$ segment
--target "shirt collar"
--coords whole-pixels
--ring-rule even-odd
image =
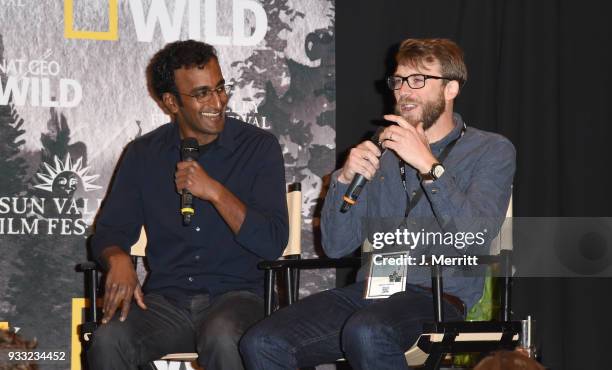
[[[236,128],[237,124],[233,118],[226,117],[223,131],[219,135],[217,139],[213,143],[213,145],[218,145],[232,152],[235,150],[236,144],[235,145]],[[168,148],[172,149],[176,148],[180,150],[180,143],[181,141],[178,126],[178,124],[174,122],[170,122],[171,128],[166,137],[165,143]]]
[[[462,117],[457,113],[453,113],[453,119],[454,127],[449,134],[448,133],[445,137],[438,141],[430,144],[432,151],[436,152],[441,150],[446,147],[449,143],[461,135],[461,133],[464,123]]]

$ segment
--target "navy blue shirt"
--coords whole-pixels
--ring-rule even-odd
[[[323,207],[321,227],[323,247],[327,255],[334,258],[349,254],[364,242],[364,223],[377,218],[403,218],[408,196],[414,196],[420,188],[425,193],[410,213],[412,219],[435,219],[441,225],[455,225],[460,231],[470,231],[475,220],[484,220],[496,223],[491,229],[499,230],[507,210],[512,190],[512,183],[515,170],[515,150],[511,142],[501,135],[467,127],[465,134],[458,141],[444,162],[445,172],[440,178],[432,182],[421,182],[414,168],[406,166],[408,195],[402,185],[398,167],[399,158],[389,149],[380,160],[380,167],[375,176],[363,189],[357,204],[347,213],[340,213],[339,209],[348,185],[337,181],[341,169],[335,172]],[[461,299],[468,308],[473,306],[483,294],[484,274],[477,276],[461,276],[461,269],[449,267],[444,269],[452,278],[444,279],[444,291]],[[439,157],[444,148],[452,141],[460,137],[463,121],[460,115],[455,113],[454,118],[455,127],[446,137],[430,145],[434,156]],[[409,269],[407,276],[408,283],[431,288],[431,275],[429,269]],[[486,254],[486,250],[470,248],[461,251],[446,247],[439,250],[447,254]],[[359,280],[365,279],[365,267],[358,276]],[[432,254],[442,254],[432,249]]]
[[[95,233],[92,239],[93,256],[100,261],[103,248],[115,245],[129,253],[129,249],[137,240],[143,224],[148,238],[146,251],[150,272],[144,287],[145,292],[157,292],[180,301],[194,294],[209,294],[213,297],[231,290],[246,290],[261,294],[263,290],[263,273],[255,267],[260,259],[278,259],[287,243],[288,225],[283,156],[276,136],[263,130],[232,118],[226,118],[224,130],[199,157],[198,162],[210,176],[221,183],[247,206],[246,215],[238,234],[234,234],[211,203],[194,197],[195,213],[189,226],[183,226],[180,212],[180,197],[176,190],[174,179],[177,164],[180,160],[180,138],[177,124],[168,123],[128,144],[120,163],[114,181],[97,220]]]

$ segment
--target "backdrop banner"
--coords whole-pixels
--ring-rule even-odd
[[[335,161],[335,37],[333,0],[66,0],[62,1],[0,0],[0,320],[26,338],[38,340],[38,348],[59,351],[69,351],[71,338],[72,298],[83,297],[83,277],[74,267],[87,258],[87,238],[92,232],[92,223],[105,194],[122,149],[130,141],[169,121],[146,91],[145,68],[151,56],[165,44],[180,39],[202,40],[216,46],[225,80],[237,87],[228,105],[228,114],[275,134],[281,143],[284,155],[287,182],[301,182],[303,191],[303,246],[307,256],[313,253],[313,227],[318,224],[315,208],[321,196],[324,175],[332,172]],[[333,273],[304,275],[303,294],[334,285]]]

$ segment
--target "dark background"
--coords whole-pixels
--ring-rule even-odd
[[[612,132],[611,96],[612,80],[610,7],[607,2],[591,0],[573,1],[532,0],[516,1],[488,0],[368,1],[339,1],[336,5],[337,141],[338,164],[342,163],[347,150],[359,142],[389,110],[388,95],[380,83],[388,72],[394,49],[401,40],[411,37],[446,37],[455,41],[464,49],[469,78],[454,107],[469,125],[503,134],[513,142],[517,150],[517,170],[514,183],[514,216],[589,217],[610,216],[612,180],[608,174]],[[513,295],[514,317],[520,319],[530,314],[535,318],[544,364],[553,369],[612,369],[608,347],[612,346],[612,321],[608,318],[612,301],[612,280],[603,278],[524,278],[515,280]]]

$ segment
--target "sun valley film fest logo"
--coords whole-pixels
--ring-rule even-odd
[[[82,157],[73,163],[70,154],[68,153],[64,162],[54,155],[55,166],[53,167],[47,163],[43,163],[45,169],[47,173],[36,173],[37,177],[42,180],[41,184],[35,186],[36,188],[50,192],[54,195],[60,196],[72,199],[80,184],[82,189],[87,192],[99,189],[103,187],[93,184],[93,181],[100,177],[97,175],[88,175],[90,167],[83,167],[82,162]]]
[[[264,39],[268,26],[267,16],[261,4],[254,0],[232,0],[231,4],[232,14],[232,31],[230,35],[220,35],[217,25],[217,21],[220,5],[226,4],[228,0],[152,0],[148,1],[138,0],[128,0],[131,15],[137,39],[141,42],[151,42],[158,23],[165,42],[180,40],[183,23],[187,21],[188,29],[188,39],[203,40],[214,45],[254,46],[258,44]],[[95,30],[75,29],[74,20],[74,2],[79,0],[64,0],[64,37],[71,39],[82,39],[115,41],[119,40],[119,17],[118,0],[107,0],[108,10],[108,27],[106,31]],[[101,1],[98,6],[102,7],[106,5]],[[145,4],[149,4],[147,14]],[[202,8],[205,15],[202,19]],[[204,31],[202,35],[202,20]],[[249,35],[246,30],[251,30]]]
[[[7,76],[6,83],[0,82],[0,105],[7,105],[11,96],[13,104],[17,106],[25,106],[28,102],[31,107],[54,107],[69,108],[76,107],[82,101],[82,87],[77,80],[60,77],[61,65],[56,61],[50,59],[52,51],[48,49],[41,57],[33,59],[20,58],[16,59],[5,59],[0,62],[0,72]]]
[[[36,235],[40,234],[53,235],[84,235],[95,214],[101,203],[102,199],[97,199],[91,203],[84,193],[103,188],[93,183],[100,175],[89,175],[90,167],[84,167],[82,158],[73,161],[69,153],[63,162],[55,155],[53,164],[43,163],[45,173],[37,173],[37,176],[42,182],[34,187],[50,193],[52,197],[0,197],[0,235]]]

